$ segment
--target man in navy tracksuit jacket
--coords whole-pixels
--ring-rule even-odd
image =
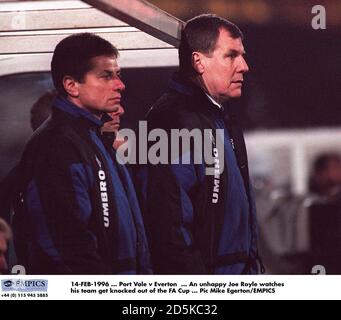
[[[106,113],[115,111],[120,105],[121,94],[125,87],[120,78],[120,69],[117,64],[118,50],[107,41],[93,34],[86,33],[67,37],[56,46],[51,65],[52,76],[59,95],[53,105],[51,118],[35,132],[26,147],[19,167],[21,177],[15,211],[14,224],[16,251],[20,264],[24,265],[29,274],[125,274],[150,273],[149,253],[142,219],[134,188],[126,168],[118,163],[111,143],[102,138],[100,129],[104,122],[111,119]]]
[[[172,129],[199,129],[224,130],[224,169],[222,173],[214,176],[205,174],[206,163],[197,164],[193,160],[193,154],[179,154],[180,160],[189,157],[190,163],[184,164],[148,164],[145,169],[139,172],[139,177],[145,179],[144,186],[146,191],[141,197],[144,201],[144,213],[146,229],[151,251],[154,273],[167,274],[253,274],[258,272],[258,265],[256,211],[250,187],[245,145],[242,132],[228,113],[226,101],[240,96],[244,72],[248,72],[248,67],[243,57],[244,51],[241,32],[238,27],[226,20],[213,15],[202,15],[189,21],[184,28],[179,51],[180,63],[180,73],[170,81],[168,92],[163,95],[151,109],[147,116],[148,130],[162,128],[168,132]]]

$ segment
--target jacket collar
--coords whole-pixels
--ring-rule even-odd
[[[175,91],[180,94],[190,97],[192,97],[195,103],[195,108],[201,108],[205,112],[209,112],[214,113],[221,116],[221,115],[226,116],[225,108],[226,109],[228,108],[228,104],[226,102],[222,107],[212,101],[206,93],[198,86],[189,80],[181,77],[179,73],[175,73],[169,81],[168,86],[170,90]]]
[[[82,119],[89,124],[90,127],[96,127],[98,128],[102,126],[106,122],[112,120],[112,119],[108,114],[104,113],[100,121],[99,119],[98,119],[89,112],[79,107],[64,97],[60,96],[58,96],[55,100],[53,106],[53,107],[70,115],[76,119]]]

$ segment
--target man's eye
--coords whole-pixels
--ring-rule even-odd
[[[230,54],[226,56],[232,59],[236,58],[237,56],[237,54],[233,53]]]

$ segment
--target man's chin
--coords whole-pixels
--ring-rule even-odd
[[[113,101],[109,104],[107,104],[107,109],[109,110],[105,112],[116,112],[121,106],[121,104],[117,102]]]
[[[242,90],[240,89],[241,90],[236,90],[231,93],[230,92],[229,98],[240,98],[242,94]]]

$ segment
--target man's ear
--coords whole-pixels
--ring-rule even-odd
[[[69,76],[64,76],[63,81],[63,85],[65,90],[68,94],[69,95],[73,97],[77,97],[79,96],[79,92],[78,83],[73,77]]]
[[[204,59],[205,57],[202,53],[198,52],[193,52],[192,55],[192,66],[195,71],[200,75],[204,73],[205,67]]]

